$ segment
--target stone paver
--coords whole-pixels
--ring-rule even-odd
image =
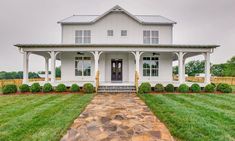
[[[67,133],[60,141],[173,141],[173,139],[165,125],[158,120],[148,108],[143,101],[138,98],[135,94],[106,94],[102,95],[97,95],[86,108],[84,112],[76,119]]]

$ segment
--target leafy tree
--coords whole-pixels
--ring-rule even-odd
[[[56,77],[61,77],[61,67],[57,67],[56,70]]]

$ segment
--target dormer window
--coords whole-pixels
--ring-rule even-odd
[[[107,36],[113,36],[113,30],[107,30]]]
[[[91,31],[89,30],[76,30],[75,33],[75,43],[78,44],[87,44],[91,43]]]

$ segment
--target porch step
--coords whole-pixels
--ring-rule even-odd
[[[136,87],[134,86],[120,86],[117,85],[113,86],[99,86],[98,91],[98,93],[136,93]]]

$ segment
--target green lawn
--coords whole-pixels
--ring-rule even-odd
[[[235,141],[235,95],[233,94],[213,95],[215,94],[182,94],[154,95],[150,95],[146,94],[140,96],[155,114],[160,120],[166,124],[171,133],[176,139],[188,141]]]
[[[38,140],[43,141],[59,140],[66,132],[68,128],[73,122],[76,118],[83,110],[93,97],[91,94],[85,95],[72,94],[60,95],[49,94],[47,95],[28,95],[6,96],[0,96],[0,141],[34,141]]]

